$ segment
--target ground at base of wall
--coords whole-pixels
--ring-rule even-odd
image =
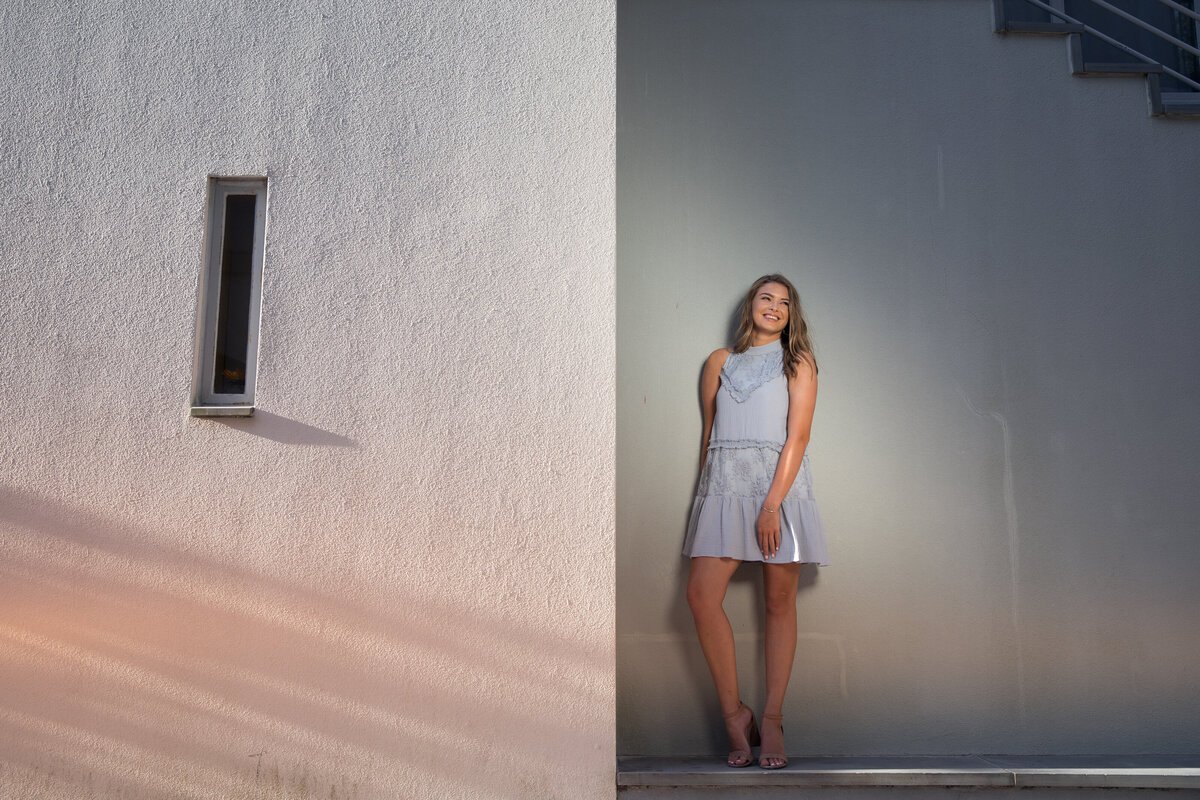
[[[1107,800],[1200,797],[1200,756],[965,756],[823,757],[793,758],[786,769],[769,771],[756,768],[730,769],[716,759],[628,757],[618,758],[617,785],[622,796],[638,800],[701,798],[718,797],[734,800],[741,797],[776,800],[819,797],[834,800],[939,800],[985,790],[988,798],[1018,797],[1033,800],[1075,800],[1101,796]]]

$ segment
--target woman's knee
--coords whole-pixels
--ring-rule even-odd
[[[723,587],[712,585],[709,582],[693,579],[688,582],[686,593],[687,602],[694,615],[700,615],[713,612],[721,609],[724,597]]]
[[[764,592],[765,608],[768,616],[783,614],[794,615],[798,590],[799,564],[764,565]]]
[[[795,613],[795,608],[797,592],[786,588],[765,591],[765,610],[768,615],[783,615]]]

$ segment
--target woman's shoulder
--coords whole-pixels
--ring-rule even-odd
[[[705,369],[719,371],[723,366],[732,352],[732,348],[724,347],[713,351],[706,360],[705,365]]]
[[[810,353],[802,352],[796,360],[792,373],[789,377],[789,383],[799,380],[804,381],[816,381],[817,369],[815,359]]]

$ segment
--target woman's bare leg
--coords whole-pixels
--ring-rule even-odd
[[[692,559],[687,588],[687,599],[693,614],[700,644],[715,684],[722,713],[726,718],[726,727],[730,738],[731,750],[751,749],[745,735],[752,713],[749,709],[739,712],[740,696],[738,686],[734,638],[731,625],[723,609],[723,602],[728,585],[740,562],[730,558],[696,557]]]
[[[797,639],[797,623],[796,600],[801,565],[797,563],[782,564],[764,564],[764,584],[766,629],[765,644],[766,678],[766,703],[763,715],[781,715],[783,702],[793,665]],[[785,753],[780,720],[763,718],[761,725],[763,753]],[[779,765],[781,761],[772,758],[771,765]]]

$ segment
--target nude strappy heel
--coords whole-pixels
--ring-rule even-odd
[[[765,769],[780,769],[786,767],[788,763],[787,755],[783,753],[770,753],[760,752],[759,761],[760,768]],[[780,721],[780,731],[782,736],[782,714],[768,714],[764,712],[762,716],[764,720],[770,719]],[[770,759],[779,760],[783,763],[775,764],[769,763]]]
[[[727,758],[727,766],[735,768],[749,767],[753,761],[753,755],[750,749],[737,748],[730,751]],[[745,729],[747,743],[751,748],[760,744],[760,733],[753,713],[751,710],[749,722]],[[749,710],[745,704],[739,701],[739,706],[735,711],[722,717],[726,720],[732,720],[745,708]]]

